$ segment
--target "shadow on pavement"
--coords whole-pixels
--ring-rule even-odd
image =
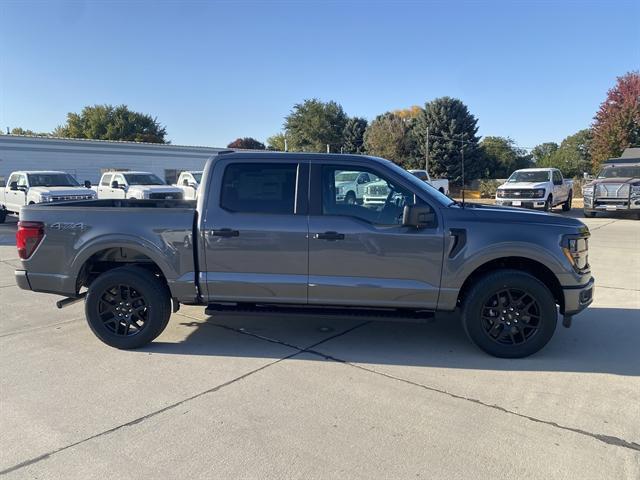
[[[382,364],[486,370],[519,371],[588,372],[635,376],[640,375],[640,350],[637,344],[640,333],[639,310],[610,308],[592,308],[575,318],[571,329],[562,328],[559,323],[554,337],[543,350],[528,358],[511,360],[494,358],[480,351],[468,341],[457,318],[442,318],[431,324],[411,324],[392,322],[372,322],[318,346],[313,349],[346,361],[367,364]],[[142,350],[157,353],[191,355],[232,356],[258,356],[268,358],[273,350],[267,341],[238,342],[233,349],[217,340],[221,328],[242,329],[239,333],[249,333],[300,348],[306,348],[319,341],[337,334],[349,328],[349,324],[338,319],[284,318],[249,316],[236,317],[219,315],[200,322],[190,322],[186,317],[176,316],[171,320],[183,319],[182,324],[195,330],[181,343],[155,342]],[[264,352],[255,342],[265,344]]]

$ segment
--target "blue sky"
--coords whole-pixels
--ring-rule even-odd
[[[479,134],[509,136],[526,148],[545,141],[557,141],[587,126],[617,76],[640,68],[640,1],[523,2],[313,1],[183,1],[37,2],[0,0],[0,125],[48,132],[65,120],[66,113],[95,103],[128,104],[130,108],[157,116],[172,143],[223,146],[239,136],[253,136],[261,140],[281,130],[283,119],[295,103],[312,97],[339,102],[348,114],[371,119],[384,111],[407,107],[444,95],[461,98],[479,120]]]

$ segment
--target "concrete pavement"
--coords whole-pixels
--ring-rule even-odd
[[[442,318],[428,325],[309,318],[281,319],[254,317],[205,316],[201,308],[183,307],[163,334],[146,349],[124,352],[106,347],[93,337],[85,323],[81,304],[57,311],[54,297],[23,292],[13,285],[11,274],[16,261],[12,238],[11,227],[0,226],[0,475],[10,478],[446,478],[527,478],[640,479],[640,222],[631,220],[600,218],[585,220],[592,231],[590,258],[597,284],[596,301],[588,311],[576,317],[572,329],[559,328],[549,345],[535,356],[519,360],[494,359],[477,350],[467,341],[456,319]]]

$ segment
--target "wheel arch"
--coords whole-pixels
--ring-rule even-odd
[[[536,260],[530,258],[518,256],[509,256],[490,260],[478,266],[468,275],[459,291],[458,295],[457,304],[460,305],[465,295],[476,281],[484,275],[490,272],[507,269],[512,269],[526,272],[541,281],[551,292],[556,302],[560,307],[560,311],[564,313],[564,295],[562,287],[558,279],[551,269],[544,264]]]

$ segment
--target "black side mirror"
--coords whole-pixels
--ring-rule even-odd
[[[92,186],[91,182],[89,180],[85,180],[84,183],[84,187],[88,189],[90,189]]]
[[[435,225],[435,214],[429,205],[418,205],[414,204],[412,205],[405,205],[403,212],[403,226],[419,229],[426,228]]]
[[[190,185],[188,180],[186,177],[183,181],[183,186],[188,186]]]
[[[111,182],[111,188],[118,189],[119,187],[119,186],[118,182],[114,180],[114,181]]]
[[[18,190],[18,186],[17,181],[14,181],[10,183],[10,190],[12,191],[16,191]]]

